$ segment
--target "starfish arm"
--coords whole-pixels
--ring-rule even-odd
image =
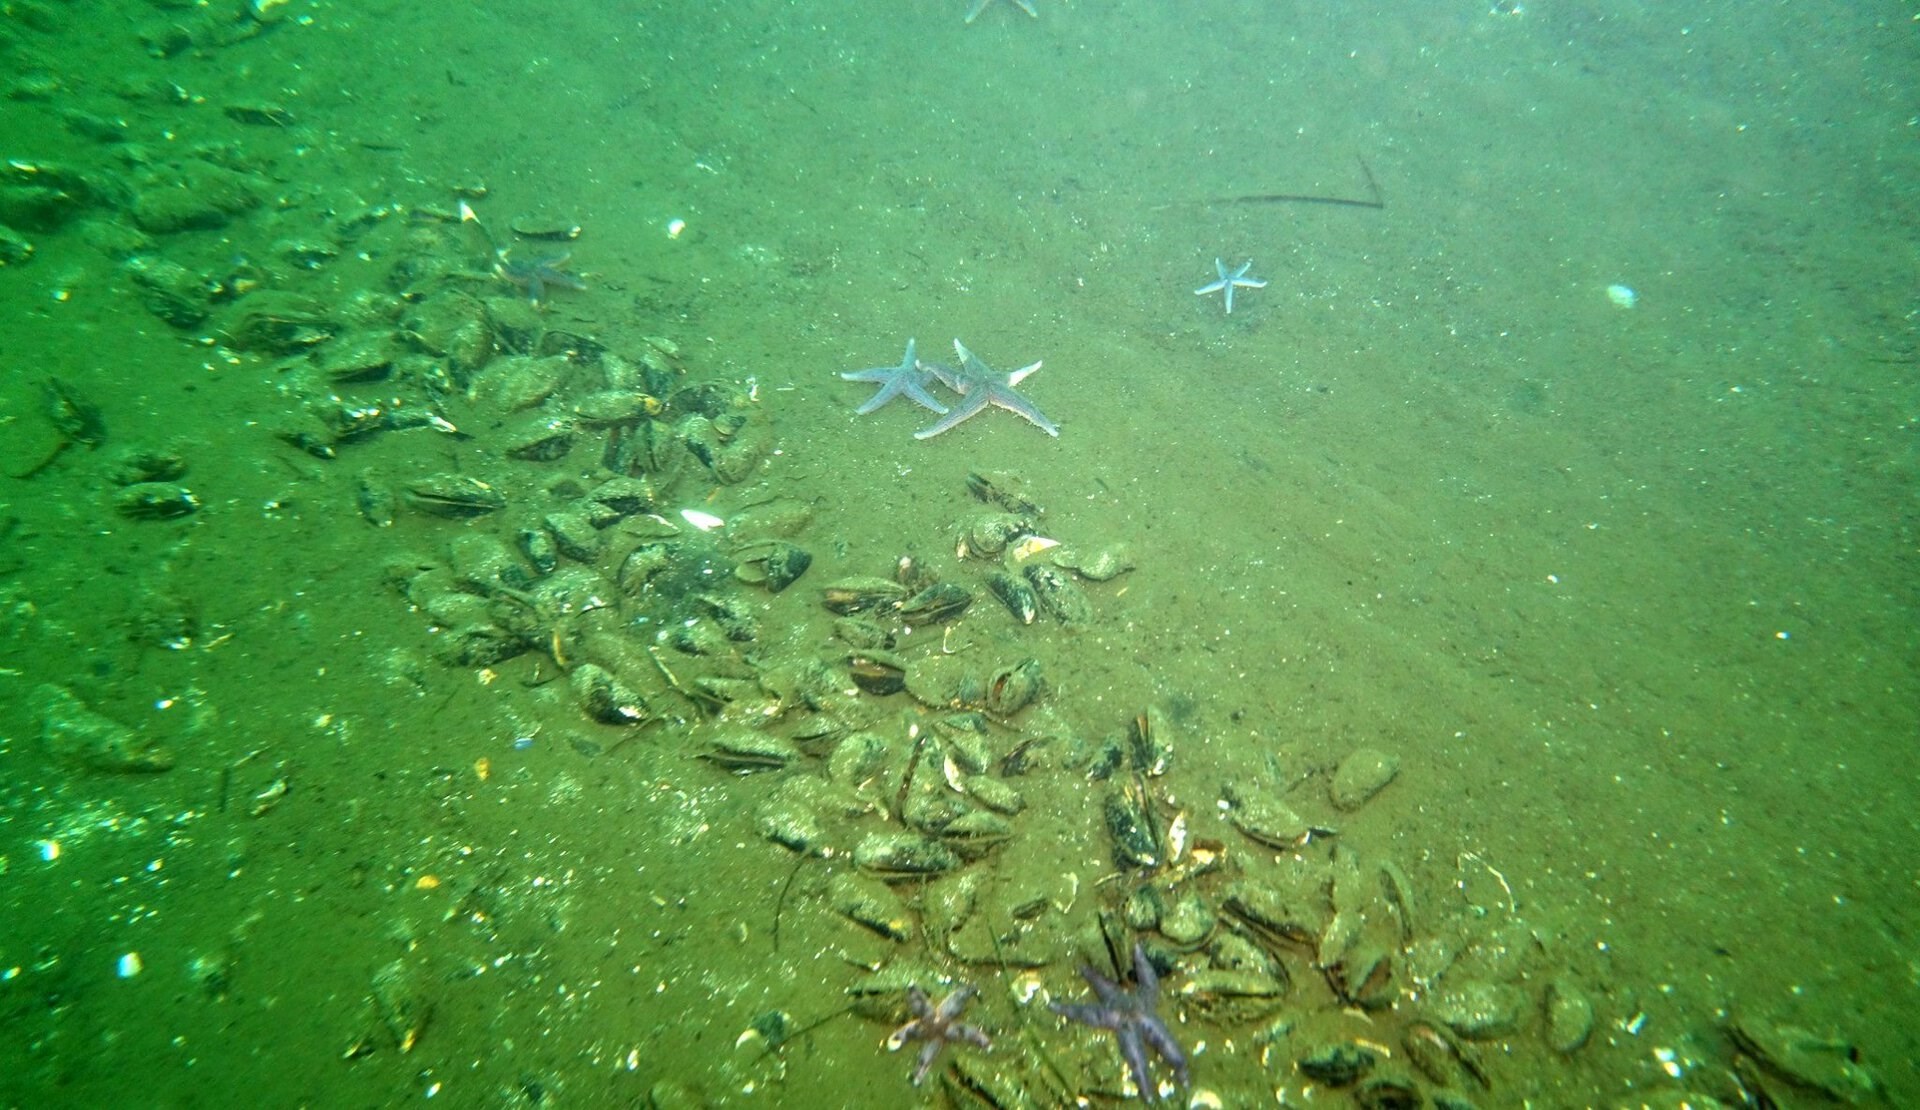
[[[920,362],[918,367],[933,378],[957,393],[965,394],[968,390],[959,373],[955,368],[939,362]]]
[[[989,392],[981,388],[963,397],[960,403],[935,424],[914,433],[916,439],[928,439],[951,429],[967,419],[978,413],[986,407],[989,399]]]
[[[953,1027],[952,1037],[966,1041],[984,1050],[990,1050],[992,1046],[990,1036],[977,1026],[970,1024],[959,1024]]]
[[[1100,1003],[1109,1007],[1121,1006],[1128,1002],[1127,992],[1121,989],[1116,983],[1090,967],[1082,966],[1081,974],[1093,990]]]
[[[1031,0],[1013,0],[1013,2],[1031,17],[1038,18],[1038,13]]]
[[[1156,1101],[1157,1092],[1149,1073],[1144,1046],[1137,1028],[1124,1026],[1116,1031],[1119,1048],[1143,1100],[1149,1102]]]
[[[964,986],[951,992],[945,997],[934,1011],[934,1017],[943,1022],[951,1022],[960,1015],[976,991],[972,986]]]
[[[1022,417],[1052,436],[1057,438],[1059,434],[1059,426],[1049,419],[1030,402],[1008,389],[997,389],[989,392],[989,400],[995,405]]]
[[[967,25],[973,23],[991,0],[975,0],[971,8],[965,17],[964,21]]]
[[[949,407],[939,401],[925,388],[925,384],[921,381],[906,381],[903,387],[907,396],[918,404],[939,414],[945,414],[949,412]]]
[[[1132,954],[1137,988],[1136,992],[1146,1010],[1151,1011],[1158,998],[1159,981],[1157,972],[1153,964],[1146,954],[1143,945],[1136,941]]]
[[[884,406],[901,393],[901,382],[887,381],[864,403],[855,410],[856,415],[864,415],[872,412]]]
[[[915,1019],[904,1024],[893,1031],[888,1037],[884,1045],[890,1051],[897,1051],[910,1041],[920,1039],[924,1036],[920,1019]]]
[[[1049,1008],[1058,1015],[1094,1028],[1116,1030],[1123,1028],[1124,1021],[1121,1015],[1109,1007],[1098,1003],[1078,1003],[1074,1004],[1053,1002]]]
[[[1183,1087],[1189,1085],[1188,1065],[1183,1051],[1160,1020],[1142,1021],[1139,1031],[1142,1036],[1175,1072],[1176,1078]]]
[[[1222,260],[1217,257],[1215,261],[1217,275],[1218,279],[1195,290],[1196,295],[1204,295],[1219,291],[1228,287],[1231,280]]]
[[[913,1085],[917,1086],[921,1085],[930,1071],[945,1041],[938,1038],[930,1038],[921,1051],[912,1078]]]

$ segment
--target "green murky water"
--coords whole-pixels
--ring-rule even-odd
[[[1064,1024],[1040,1004],[1081,997],[1100,912],[1134,891],[1221,907],[1228,884],[1287,869],[1392,864],[1417,908],[1365,908],[1370,925],[1453,946],[1459,967],[1424,988],[1396,949],[1391,1005],[1364,1018],[1343,1012],[1306,949],[1277,949],[1294,986],[1258,1021],[1234,1020],[1183,993],[1207,951],[1181,954],[1163,986],[1196,1082],[1227,1105],[1305,1104],[1297,1059],[1327,1041],[1399,1037],[1454,981],[1493,981],[1521,992],[1514,1024],[1479,1047],[1492,1089],[1459,1080],[1477,1105],[1734,1104],[1743,1083],[1791,1105],[1813,1098],[1728,1035],[1734,1022],[1802,1028],[1802,1073],[1849,1060],[1876,1076],[1891,1105],[1916,1101],[1916,76],[1905,12],[1730,4],[239,4],[18,2],[1,12],[0,456],[24,473],[54,453],[42,383],[55,377],[98,408],[106,439],[0,487],[0,1098],[7,1105],[904,1105],[958,1100],[955,1061],[1042,1104],[1124,1091],[1111,1041]],[[533,650],[486,668],[449,665],[397,580],[446,563],[456,537],[513,530],[570,484],[590,485],[605,433],[562,460],[503,461],[498,429],[455,395],[463,435],[392,429],[339,445],[327,460],[278,434],[326,402],[302,355],[244,349],[225,330],[266,292],[310,298],[336,320],[367,291],[390,297],[465,283],[537,332],[560,330],[632,354],[659,335],[678,345],[674,371],[749,391],[778,448],[742,484],[695,472],[660,508],[739,513],[754,498],[805,504],[802,582],[777,597],[749,589],[759,663],[839,663],[819,584],[912,554],[977,588],[949,534],[975,468],[1021,471],[1035,485],[1047,536],[1127,543],[1139,568],[1086,586],[1096,618],[1081,629],[1016,624],[984,595],[937,645],[924,629],[901,649],[1041,662],[1042,703],[992,734],[996,756],[1044,732],[1054,752],[1007,780],[1027,800],[1012,835],[957,877],[900,886],[911,939],[895,942],[832,909],[845,849],[804,859],[761,835],[755,811],[825,760],[737,777],[694,757],[713,727],[649,668],[625,672],[667,719],[636,730],[582,716],[556,672],[592,643]],[[835,372],[892,362],[909,335],[934,357],[957,335],[1001,371],[1045,359],[1020,390],[1064,428],[1057,440],[999,410],[926,442],[905,403],[851,417],[867,389]],[[1151,703],[1169,722],[1167,774],[1143,780],[1157,816],[1222,849],[1220,870],[1115,876],[1102,800],[1125,779],[1088,781],[1086,754]],[[960,1046],[910,1086],[883,1000],[874,1015],[839,1014],[866,966],[919,968],[979,985],[969,1012],[996,1041],[990,1055]],[[544,313],[481,265],[418,272],[459,256],[456,188],[500,238],[531,211],[579,224],[569,263],[588,289],[552,288]],[[355,507],[363,476],[378,486],[430,472],[484,472],[510,509],[472,523],[407,511],[371,528]],[[59,687],[171,757],[171,770],[90,769],[46,732],[45,687]],[[931,715],[905,695],[835,697],[831,717],[894,745],[851,826],[889,829],[910,727]],[[176,446],[200,508],[176,520],[131,520],[113,508],[124,451]],[[1218,801],[1228,788],[1281,799],[1338,834],[1295,852],[1238,835]],[[956,956],[941,928],[963,879],[980,929],[1045,961],[1027,970]],[[1399,777],[1353,812],[1327,797],[1328,772],[1353,748],[1391,753]],[[1595,1008],[1585,1046],[1565,1056],[1546,1046],[1546,984],[1571,983]],[[351,403],[420,408],[446,359],[338,390]],[[1252,262],[1231,316],[1201,286],[1215,259]],[[173,302],[136,278],[177,264]],[[1252,197],[1383,199],[1381,208]]]

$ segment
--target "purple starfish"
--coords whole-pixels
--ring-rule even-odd
[[[1144,1101],[1155,1102],[1158,1093],[1150,1078],[1145,1049],[1150,1045],[1173,1069],[1180,1087],[1189,1086],[1189,1071],[1184,1053],[1155,1009],[1158,1001],[1158,976],[1138,941],[1133,948],[1135,987],[1127,991],[1090,967],[1082,966],[1081,973],[1096,994],[1097,1002],[1086,1004],[1050,1003],[1050,1009],[1055,1013],[1093,1027],[1112,1031]]]
[[[937,363],[920,363],[922,367],[962,397],[954,410],[934,424],[914,433],[916,439],[925,439],[944,433],[991,405],[1005,409],[1029,421],[1051,436],[1059,436],[1059,426],[1046,417],[1027,399],[1013,389],[1042,366],[1038,361],[1013,372],[1004,374],[994,371],[956,338],[953,344],[961,365],[956,368]]]
[[[991,1049],[990,1037],[977,1026],[957,1020],[977,989],[967,984],[952,991],[936,1007],[918,985],[909,987],[907,1002],[914,1018],[893,1031],[885,1043],[889,1051],[897,1051],[909,1041],[924,1041],[912,1079],[914,1085],[919,1086],[928,1074],[941,1050],[949,1043],[961,1040],[987,1050]]]

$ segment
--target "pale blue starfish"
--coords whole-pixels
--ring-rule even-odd
[[[1058,437],[1060,427],[1045,416],[1029,401],[1015,392],[1014,387],[1042,366],[1039,361],[1007,374],[996,373],[955,338],[954,347],[960,362],[958,369],[935,363],[921,364],[962,398],[953,410],[933,425],[915,432],[915,439],[927,439],[947,431],[991,405],[1003,408],[1024,418],[1052,436]]]
[[[965,23],[971,24],[993,0],[975,0],[965,19]],[[1012,0],[1013,3],[1031,17],[1037,18],[1037,12],[1030,0]]]
[[[841,373],[844,380],[879,383],[880,387],[855,413],[863,415],[874,411],[902,395],[937,413],[945,414],[950,410],[927,391],[926,387],[934,375],[916,359],[915,341],[909,338],[903,362],[898,367],[882,367]]]
[[[1225,312],[1231,315],[1235,288],[1263,289],[1268,283],[1264,280],[1246,276],[1251,267],[1250,260],[1230,275],[1221,259],[1216,258],[1217,280],[1195,290],[1195,295],[1207,295],[1217,292],[1224,292]]]

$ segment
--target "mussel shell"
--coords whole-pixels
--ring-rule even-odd
[[[404,487],[409,505],[431,515],[455,519],[478,516],[503,508],[506,504],[505,496],[488,483],[465,475],[437,474],[413,480]]]
[[[958,617],[972,603],[973,593],[956,583],[940,582],[929,586],[900,604],[899,615],[908,624],[941,623]]]
[[[575,667],[568,679],[577,703],[588,717],[601,723],[627,725],[643,723],[649,716],[644,700],[607,670],[595,664],[586,663]]]
[[[801,755],[790,741],[778,736],[750,729],[728,729],[710,738],[700,757],[723,768],[740,773],[782,769]]]
[[[661,402],[648,394],[624,390],[602,390],[579,397],[573,404],[574,418],[585,427],[609,427],[633,423],[661,411]]]
[[[542,414],[532,414],[512,422],[502,433],[503,453],[510,458],[525,461],[554,461],[568,454],[573,444],[574,428],[571,422]]]
[[[958,529],[955,542],[957,558],[975,557],[989,559],[997,557],[1009,543],[1031,532],[1031,526],[1027,520],[1013,513],[992,512],[979,514],[962,522]]]
[[[999,716],[1010,716],[1033,702],[1044,689],[1044,680],[1038,660],[1029,658],[1012,666],[1003,668],[993,673],[988,679],[985,692],[985,704],[988,711]]]
[[[1392,1003],[1392,965],[1389,953],[1378,944],[1363,942],[1348,949],[1336,963],[1326,969],[1329,984],[1342,1000],[1368,1010],[1378,1009]]]
[[[1128,548],[1120,544],[1106,544],[1093,547],[1065,546],[1054,548],[1049,559],[1055,566],[1068,569],[1091,581],[1104,582],[1133,569],[1135,565]]]
[[[1022,570],[1032,587],[1040,604],[1048,613],[1065,624],[1076,625],[1091,621],[1093,614],[1091,605],[1080,588],[1054,567],[1037,563],[1029,563]]]
[[[779,593],[799,579],[811,565],[812,555],[805,549],[784,540],[771,540],[752,543],[736,551],[739,562],[735,569],[736,578],[754,584],[763,585],[772,593]]]
[[[1116,865],[1125,870],[1143,870],[1157,867],[1161,857],[1158,840],[1149,816],[1137,795],[1130,790],[1114,790],[1107,795],[1103,804],[1104,819],[1113,844],[1113,857]]]
[[[537,574],[544,575],[551,573],[558,567],[559,551],[551,534],[543,528],[529,527],[522,529],[517,538],[522,552]]]
[[[1310,1078],[1331,1087],[1342,1087],[1355,1083],[1367,1075],[1380,1060],[1374,1051],[1360,1044],[1345,1041],[1323,1045],[1309,1051],[1297,1061],[1299,1070]]]
[[[603,533],[593,527],[589,515],[578,509],[562,509],[543,515],[542,525],[551,536],[560,554],[584,563],[591,563],[597,558],[604,545]]]
[[[604,525],[610,525],[621,519],[650,511],[656,505],[656,496],[651,484],[642,477],[623,475],[609,479],[590,492],[584,500],[582,507],[597,523],[604,521]]]
[[[906,665],[899,657],[885,651],[868,650],[852,653],[848,659],[849,674],[855,685],[866,692],[880,697],[904,691],[906,684]]]
[[[1010,512],[1030,516],[1037,516],[1043,511],[1031,496],[1028,483],[1022,476],[1006,471],[970,471],[965,479],[969,490],[980,500],[997,505]]]
[[[996,570],[987,577],[986,583],[990,592],[1005,605],[1009,612],[1024,625],[1033,623],[1039,612],[1039,600],[1033,588],[1026,579],[1004,570]]]
[[[315,358],[322,374],[332,383],[352,383],[374,381],[386,378],[392,369],[396,354],[396,345],[392,336],[386,333],[365,332],[335,340],[319,351]]]
[[[170,446],[165,448],[133,447],[122,452],[116,457],[109,474],[110,481],[123,486],[146,482],[172,482],[184,476],[188,468],[186,460],[179,447]]]
[[[124,487],[115,494],[113,501],[115,510],[121,515],[136,520],[161,520],[178,518],[195,512],[201,505],[200,500],[185,487],[171,482],[142,482]]]
[[[539,241],[566,242],[578,239],[583,230],[579,222],[565,215],[542,211],[533,211],[514,216],[509,222],[509,229],[519,238]]]
[[[856,576],[829,583],[822,588],[823,604],[832,612],[844,615],[856,613],[879,607],[895,605],[907,596],[907,588],[890,579],[871,576]]]
[[[795,544],[782,542],[777,545],[764,561],[766,572],[766,584],[771,592],[779,593],[799,579],[811,565],[812,558],[811,553]]]
[[[1425,1105],[1425,1098],[1417,1086],[1404,1076],[1392,1075],[1382,1075],[1369,1078],[1360,1084],[1354,1094],[1355,1105],[1363,1110],[1416,1110]]]
[[[853,856],[856,868],[883,879],[924,877],[952,870],[960,864],[960,858],[950,847],[933,838],[911,832],[875,832],[865,837],[855,847]]]

